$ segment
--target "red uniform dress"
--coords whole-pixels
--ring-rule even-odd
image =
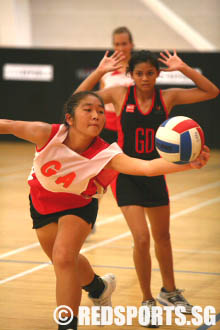
[[[68,133],[68,127],[63,125],[53,124],[50,138],[47,144],[42,148],[36,152],[31,173],[28,179],[30,187],[30,198],[34,208],[39,214],[44,215],[55,213],[70,209],[82,208],[92,202],[93,197],[100,197],[116,175],[116,171],[104,169],[105,165],[116,155],[123,152],[115,142],[111,146],[97,136],[92,145],[86,151],[81,154],[75,152],[69,148],[63,143]],[[98,182],[98,189],[95,182]]]
[[[117,141],[117,119],[113,104],[107,104],[105,105],[105,109],[106,121],[105,128],[101,136],[104,139],[109,143],[111,143]],[[109,72],[104,75],[101,80],[103,84],[104,88],[112,87],[117,86],[122,86],[129,87],[129,86],[134,84],[133,79],[129,76],[131,75],[127,74],[117,71],[113,71],[115,72]]]

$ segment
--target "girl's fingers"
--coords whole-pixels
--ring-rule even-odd
[[[165,50],[165,54],[166,53],[168,57],[171,57],[171,55],[168,50]]]
[[[119,65],[115,68],[118,70],[124,67],[122,66],[124,65]]]
[[[209,160],[210,156],[210,149],[205,145],[204,145],[200,155],[202,158],[203,159],[207,162]]]
[[[105,53],[104,57],[108,57],[109,51],[108,49]]]
[[[164,53],[160,52],[160,56],[164,58],[164,59],[168,59],[167,58]]]
[[[203,147],[203,151],[208,152],[210,152],[210,148],[209,150],[208,146],[204,145]]]
[[[117,56],[118,51],[115,51],[112,55],[112,56],[110,57],[115,58],[115,56]]]
[[[115,59],[120,57],[120,55],[121,57],[123,53],[119,51],[115,51],[112,55],[111,57]]]
[[[166,64],[166,61],[160,58],[158,58],[158,61],[162,62],[162,63]]]

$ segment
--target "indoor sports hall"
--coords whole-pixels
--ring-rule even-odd
[[[193,67],[198,69],[220,88],[220,78],[218,72],[220,57],[220,1],[216,0],[107,0],[0,0],[0,92],[1,98],[0,119],[8,119],[54,123],[60,122],[62,107],[67,98],[86,76],[95,69],[107,48],[112,50],[111,31],[119,26],[127,26],[132,32],[136,50],[149,49],[157,53],[165,49],[176,49],[179,55]],[[178,107],[171,114],[187,116],[197,121],[204,130],[206,143],[211,148],[211,156],[207,166],[201,169],[166,175],[171,204],[171,233],[174,263],[174,270],[177,287],[185,290],[184,296],[192,304],[200,307],[199,316],[186,315],[180,326],[175,321],[178,316],[173,313],[169,322],[163,313],[163,324],[159,329],[170,330],[215,330],[220,329],[220,138],[219,130],[220,113],[220,95],[215,100]],[[27,180],[31,170],[35,149],[34,145],[20,140],[8,135],[0,135],[0,226],[0,330],[52,330],[58,329],[53,317],[56,306],[54,269],[40,246],[34,230],[29,212],[29,188]],[[127,307],[131,306],[138,312],[142,297],[132,257],[133,245],[131,234],[124,218],[109,188],[100,203],[95,232],[89,235],[80,252],[87,257],[97,274],[101,276],[107,273],[114,273],[117,280],[117,286],[112,296],[113,307],[121,305],[124,309],[125,320],[119,326],[114,322],[104,326],[106,330],[129,329],[136,330],[143,329],[136,314],[128,325]],[[151,238],[152,272],[151,284],[153,295],[157,296],[162,286],[159,267],[154,250],[153,240]],[[168,77],[161,87],[190,86],[174,77]],[[81,306],[93,306],[85,292],[83,292]],[[79,324],[79,329],[99,330],[100,326]],[[209,322],[214,314],[216,325]],[[212,306],[210,316],[208,306]]]

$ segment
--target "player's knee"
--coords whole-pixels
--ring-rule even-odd
[[[150,236],[147,234],[143,235],[139,235],[139,236],[134,238],[134,245],[136,250],[140,251],[144,251],[149,250],[150,246]]]
[[[158,233],[154,235],[154,240],[157,245],[165,245],[170,244],[170,233],[168,232],[164,233]]]
[[[72,267],[76,264],[76,260],[77,260],[73,253],[69,251],[69,250],[62,247],[58,247],[53,250],[53,254],[52,259],[53,257],[53,263],[54,267],[59,268],[65,269],[71,267]]]

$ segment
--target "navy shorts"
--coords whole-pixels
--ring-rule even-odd
[[[87,205],[83,207],[70,209],[54,213],[52,213],[44,215],[39,213],[34,207],[30,196],[29,195],[30,205],[30,211],[31,217],[33,221],[33,229],[37,229],[42,227],[48,224],[53,222],[58,223],[59,218],[65,215],[75,215],[81,218],[87,222],[88,224],[92,224],[92,229],[94,225],[97,217],[98,209],[98,200],[94,197],[91,202]]]
[[[169,197],[166,182],[164,176],[147,177],[145,176],[136,176],[121,174],[119,174],[117,179],[116,186],[116,197],[118,205],[119,206],[137,205],[145,207],[154,207],[168,205],[169,203]]]

